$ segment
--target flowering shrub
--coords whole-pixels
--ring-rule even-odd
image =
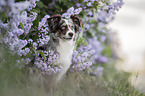
[[[105,44],[107,44],[108,39],[107,35],[109,31],[105,26],[112,20],[114,15],[119,9],[123,4],[122,0],[118,0],[115,2],[109,2],[106,0],[54,0],[50,1],[46,0],[29,0],[23,1],[19,0],[13,1],[15,0],[1,0],[0,3],[0,17],[0,44],[7,48],[9,48],[9,52],[14,55],[18,57],[16,65],[21,68],[25,67],[27,65],[31,65],[38,68],[45,74],[57,73],[61,70],[61,66],[57,66],[52,63],[60,56],[54,52],[55,51],[50,49],[48,50],[45,49],[43,50],[38,49],[49,43],[50,37],[51,36],[48,27],[47,20],[51,15],[56,14],[61,14],[63,18],[70,18],[71,15],[79,15],[80,18],[82,18],[82,23],[83,27],[81,28],[80,32],[73,55],[72,61],[72,65],[70,69],[71,72],[78,72],[83,70],[91,66],[95,66],[98,70],[103,70],[102,66],[97,67],[100,64],[109,62],[109,58],[111,58],[111,55],[107,56],[107,53],[103,53],[106,47]]]

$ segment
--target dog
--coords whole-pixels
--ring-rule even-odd
[[[59,58],[54,62],[54,64],[62,66],[62,68],[60,72],[56,75],[56,82],[60,81],[64,75],[68,70],[69,69],[72,62],[72,56],[75,45],[79,32],[79,30],[81,26],[81,19],[78,17],[74,15],[72,15],[69,19],[65,19],[60,16],[62,15],[56,14],[58,15],[54,15],[47,19],[48,25],[51,35],[51,40],[52,42],[50,43],[54,50],[59,54]]]

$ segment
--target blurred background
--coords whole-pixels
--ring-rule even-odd
[[[144,85],[145,77],[145,56],[145,42],[144,44],[145,38],[145,0],[124,0],[124,4],[122,8],[120,9],[115,18],[115,20],[108,26],[110,27],[114,30],[117,35],[117,39],[116,39],[119,44],[119,47],[116,47],[117,52],[122,61],[120,61],[116,64],[117,68],[125,71],[126,72],[130,72],[135,75],[133,75],[131,78],[133,86],[134,85],[140,89],[145,89],[145,83]],[[137,75],[138,73],[138,79],[132,79]]]

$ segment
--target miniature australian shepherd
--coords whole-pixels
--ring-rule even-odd
[[[63,76],[67,71],[69,69],[72,62],[72,56],[76,41],[79,32],[78,32],[81,26],[81,22],[80,18],[74,15],[73,15],[68,19],[64,19],[60,16],[62,15],[55,15],[51,16],[51,17],[47,19],[48,23],[48,26],[51,33],[51,43],[50,43],[53,48],[59,55],[59,57],[54,63],[57,65],[61,65],[62,67],[61,71],[57,74],[56,75],[56,82],[57,82],[62,79]]]

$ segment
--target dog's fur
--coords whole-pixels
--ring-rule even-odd
[[[57,83],[60,79],[61,81],[62,76],[66,73],[70,66],[72,61],[72,56],[75,44],[78,34],[79,29],[81,26],[81,21],[79,17],[75,16],[71,16],[70,19],[64,19],[60,16],[62,15],[53,15],[55,16],[51,16],[47,21],[48,21],[48,26],[51,33],[51,45],[55,51],[59,54],[59,58],[54,62],[56,65],[61,65],[62,67],[61,72],[59,72],[56,76],[56,81]]]

